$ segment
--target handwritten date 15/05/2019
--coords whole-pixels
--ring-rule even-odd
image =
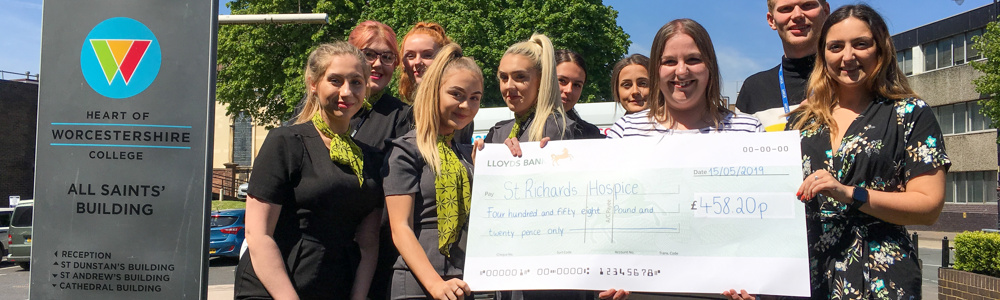
[[[481,270],[479,275],[490,277],[512,277],[533,275],[538,276],[554,276],[577,275],[591,275],[591,267],[558,267],[556,268],[534,268],[536,269],[524,268],[497,269]],[[605,276],[640,277],[652,277],[660,274],[661,270],[657,269],[635,268],[609,267],[598,267],[597,270],[598,275]]]

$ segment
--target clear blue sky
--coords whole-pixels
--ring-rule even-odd
[[[648,54],[654,34],[665,22],[678,18],[691,18],[704,25],[711,35],[719,57],[723,80],[723,93],[734,99],[741,82],[751,74],[772,67],[777,64],[782,53],[778,36],[766,25],[766,0],[716,0],[698,1],[676,0],[605,0],[605,4],[619,10],[618,23],[630,35],[631,45],[628,52]],[[39,64],[42,7],[41,0],[0,0],[0,70],[21,73],[27,71],[37,75]],[[892,35],[907,30],[991,3],[993,0],[964,0],[960,6],[953,0],[879,0],[875,1],[864,1],[880,12],[886,18]],[[859,1],[829,0],[832,9]],[[220,12],[227,15],[230,11],[221,5]]]

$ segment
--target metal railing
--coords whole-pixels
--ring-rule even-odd
[[[20,73],[6,71],[0,70],[0,80],[16,80],[21,79],[31,81],[39,81],[39,74],[31,74],[30,72]]]

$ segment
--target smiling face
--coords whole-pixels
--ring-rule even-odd
[[[618,100],[627,113],[634,113],[645,109],[649,93],[649,82],[648,73],[646,67],[638,64],[633,64],[622,68],[619,74],[619,79],[617,83],[618,96]]]
[[[785,49],[785,54],[793,58],[799,58],[816,52],[815,46],[822,26],[830,12],[829,5],[816,0],[774,0],[774,9],[767,13],[767,19],[771,28],[777,31]]]
[[[412,75],[418,85],[421,82],[423,74],[428,66],[433,62],[434,57],[441,47],[441,45],[436,44],[431,36],[426,34],[415,34],[410,36],[403,42],[402,51],[404,71]]]
[[[362,66],[357,57],[347,54],[331,56],[329,65],[319,80],[310,80],[309,88],[314,97],[318,97],[319,106],[330,122],[349,122],[350,118],[361,108],[360,104],[366,92],[367,82]]]
[[[440,118],[439,131],[440,134],[449,134],[456,130],[463,128],[471,122],[479,110],[481,100],[483,93],[483,81],[476,73],[470,70],[457,68],[447,71],[442,77],[442,83],[439,89],[440,100],[438,110]]]
[[[564,62],[556,65],[556,70],[562,104],[565,110],[568,111],[572,109],[579,100],[581,95],[582,89],[586,79],[586,73],[579,65],[573,62]]]
[[[378,54],[378,58],[373,60],[368,58],[368,61],[371,65],[371,71],[368,85],[371,93],[376,93],[381,91],[388,85],[391,80],[393,72],[396,66],[396,60],[392,59],[387,62],[383,57],[387,54],[394,57],[393,49],[384,41],[380,39],[375,39],[370,44],[363,48],[365,52],[366,56],[370,53]]]
[[[843,87],[857,87],[871,79],[878,63],[878,50],[874,40],[872,32],[866,23],[853,16],[831,26],[827,34],[824,49],[827,73]]]
[[[517,54],[510,54],[503,56],[498,67],[498,78],[500,85],[500,91],[509,109],[519,116],[525,113],[534,106],[537,99],[541,76],[540,71],[536,69],[531,59],[525,56]]]
[[[660,65],[658,72],[659,80],[659,92],[663,94],[668,108],[673,111],[688,111],[694,109],[703,109],[707,106],[706,90],[709,83],[710,72],[701,53],[692,37],[684,33],[680,33],[666,40],[664,51],[659,59]]]

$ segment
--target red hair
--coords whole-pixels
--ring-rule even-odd
[[[403,37],[403,42],[412,35],[423,34],[430,36],[435,43],[441,47],[453,42],[446,36],[444,28],[439,24],[431,22],[419,22]],[[400,96],[405,102],[412,103],[416,90],[416,82],[412,75],[405,72],[403,64],[399,64],[400,71],[399,92]],[[399,52],[402,52],[401,45]]]
[[[347,42],[359,49],[362,49],[380,39],[387,44],[396,56],[395,64],[399,65],[400,61],[399,46],[397,41],[396,34],[392,28],[387,25],[377,21],[371,20],[360,22],[350,33]]]

